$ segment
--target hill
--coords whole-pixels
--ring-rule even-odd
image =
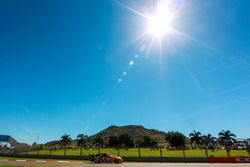
[[[147,129],[144,127],[140,125],[136,125],[120,126],[113,126],[115,125],[111,126],[88,138],[88,141],[93,141],[95,138],[100,137],[104,139],[108,138],[110,136],[117,136],[117,137],[122,134],[127,134],[133,138],[135,140],[136,140],[143,137],[144,136],[148,136],[158,142],[165,142],[165,137],[166,133],[164,132],[153,129]]]

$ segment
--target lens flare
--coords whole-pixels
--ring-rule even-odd
[[[142,25],[138,31],[137,30],[138,35],[136,37],[135,35],[135,40],[142,40],[143,44],[141,45],[140,52],[144,51],[148,54],[147,55],[151,53],[151,48],[155,46],[155,44],[157,44],[156,46],[159,46],[160,56],[162,55],[162,50],[164,46],[164,42],[168,40],[169,41],[175,34],[180,35],[175,32],[180,32],[174,28],[176,24],[179,13],[186,1],[187,0],[155,0],[153,1],[148,1],[152,3],[145,6],[146,7],[141,6],[138,8],[133,8],[122,3],[118,1],[116,1],[117,3],[139,17],[138,23]]]
[[[159,4],[156,12],[154,13],[156,14],[151,15],[148,17],[148,21],[147,32],[158,38],[160,38],[167,34],[167,33],[171,31],[171,23],[174,18],[174,14],[169,11],[167,4],[161,3],[163,4]]]

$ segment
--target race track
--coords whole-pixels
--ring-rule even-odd
[[[250,167],[250,164],[195,164],[175,163],[133,163],[113,164],[95,164],[83,162],[59,161],[53,161],[35,160],[31,161],[19,160],[0,160],[0,165],[4,165],[13,166],[17,165],[22,166],[39,166],[46,167],[44,166],[63,167],[89,167],[108,167],[112,166],[127,167],[213,167],[239,167]]]

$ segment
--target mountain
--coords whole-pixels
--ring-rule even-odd
[[[153,129],[147,129],[144,127],[140,125],[136,125],[120,126],[113,126],[115,125],[111,126],[88,138],[88,141],[93,141],[95,138],[100,137],[104,139],[106,139],[110,137],[111,136],[118,136],[122,134],[127,134],[133,138],[135,140],[136,140],[143,137],[144,136],[148,136],[158,142],[165,142],[165,137],[166,133],[164,132]]]

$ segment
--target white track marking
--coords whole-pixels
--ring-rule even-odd
[[[70,161],[58,161],[56,162],[63,163],[70,163]]]
[[[36,162],[40,163],[44,163],[48,161],[42,160],[36,160]]]

